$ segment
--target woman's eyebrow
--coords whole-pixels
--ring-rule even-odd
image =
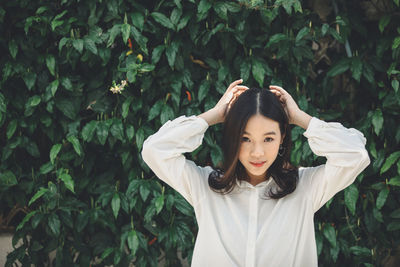
[[[264,133],[264,135],[276,135],[276,132],[272,131]],[[243,134],[252,135],[250,134],[245,131],[244,130]]]

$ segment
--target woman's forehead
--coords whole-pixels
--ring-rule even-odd
[[[264,116],[260,114],[256,114],[249,119],[244,130],[244,133],[252,135],[252,134],[259,135],[271,134],[275,133],[276,134],[280,134],[280,132],[279,123],[276,121]]]

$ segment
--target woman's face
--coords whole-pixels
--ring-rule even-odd
[[[241,142],[239,154],[239,160],[245,168],[247,173],[250,178],[250,183],[255,185],[265,180],[267,171],[268,169],[276,159],[280,145],[283,141],[279,127],[279,123],[262,115],[258,114],[253,116],[249,119],[245,128],[243,136],[241,138]]]

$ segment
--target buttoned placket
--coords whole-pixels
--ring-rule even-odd
[[[259,187],[253,187],[249,189],[251,191],[251,195],[249,203],[249,208],[248,229],[248,233],[246,251],[246,267],[255,267],[256,246],[257,232],[258,213],[259,197],[259,190],[258,192]]]

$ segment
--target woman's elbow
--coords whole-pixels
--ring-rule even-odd
[[[149,140],[145,140],[142,147],[141,155],[144,162],[148,165],[149,165],[149,163],[153,157],[154,153],[151,144],[147,141]]]
[[[366,149],[362,149],[361,151],[360,149],[359,156],[359,165],[363,168],[361,169],[365,169],[370,163],[370,158]]]

